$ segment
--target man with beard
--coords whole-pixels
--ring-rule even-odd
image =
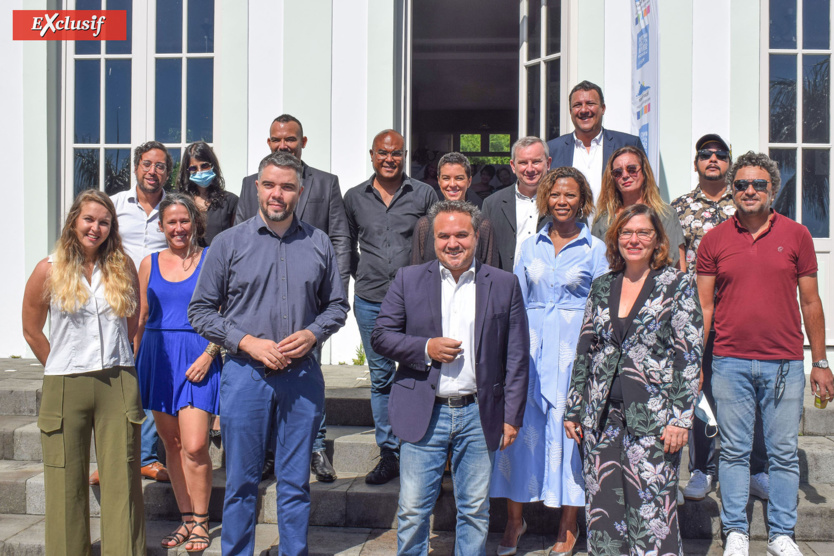
[[[345,292],[348,292],[350,276],[350,238],[339,181],[337,176],[312,167],[302,161],[302,191],[294,214],[298,219],[323,231],[327,234],[334,248]],[[300,161],[307,142],[301,122],[291,114],[282,114],[273,120],[267,142],[271,152],[285,152],[293,155]],[[319,482],[333,482],[337,477],[334,469],[325,452],[326,416],[323,411],[320,427],[314,443],[311,470]],[[257,173],[244,178],[234,221],[236,225],[258,214],[259,206],[256,185]],[[264,477],[271,475],[270,457],[268,454]],[[320,361],[320,345],[314,349],[314,356]]]
[[[395,434],[402,439],[400,488],[397,535],[399,556],[428,554],[430,517],[441,486],[447,456],[450,452],[457,516],[455,554],[484,554],[489,522],[489,489],[495,452],[513,443],[523,422],[528,383],[529,333],[520,285],[514,275],[475,261],[481,213],[472,203],[443,200],[429,210],[437,260],[399,270],[384,298],[372,337],[374,349],[399,363],[389,403],[390,420]]]
[[[718,473],[721,479],[721,523],[726,536],[724,556],[747,556],[749,548],[747,502],[755,410],[761,411],[771,487],[767,511],[769,555],[801,555],[793,539],[797,516],[799,477],[798,435],[803,403],[805,381],[802,325],[803,321],[812,356],[811,391],[824,400],[834,397],[834,379],[825,356],[824,314],[818,291],[817,263],[813,241],[808,228],[772,210],[772,202],[778,193],[781,179],[778,167],[767,155],[750,151],[739,158],[728,173],[727,182],[732,188],[737,213],[704,236],[698,250],[696,274],[706,333],[714,321],[715,332],[712,385],[721,444]]]
[[[694,167],[700,181],[694,190],[674,200],[671,204],[677,212],[684,233],[687,268],[689,272],[695,273],[698,246],[707,232],[733,215],[736,211],[731,190],[726,183],[726,175],[732,162],[731,146],[717,134],[706,134],[697,141]],[[717,456],[714,439],[708,435],[703,422],[697,422],[689,439],[689,469],[692,477],[681,491],[684,498],[690,500],[702,500],[714,488],[717,474]],[[766,472],[767,459],[762,433],[761,417],[757,412],[753,450],[751,460],[750,493],[764,500],[768,499],[768,476]],[[712,394],[712,351],[715,334],[713,330],[709,335],[704,349],[702,390],[713,408],[715,404]]]
[[[199,334],[228,350],[221,380],[220,393],[222,435],[226,453],[226,486],[223,515],[222,553],[226,555],[253,554],[258,493],[266,448],[274,448],[280,553],[290,555],[306,554],[310,506],[309,472],[313,440],[318,429],[324,402],[324,378],[312,350],[343,326],[349,309],[332,244],[324,232],[299,220],[294,214],[301,193],[302,163],[288,153],[271,153],[260,163],[257,186],[260,214],[216,236],[206,257],[188,311],[189,321]]]
[[[127,254],[132,260],[137,271],[144,257],[167,248],[167,242],[159,224],[159,217],[157,207],[165,194],[163,187],[167,182],[173,166],[172,158],[163,144],[156,141],[149,141],[137,147],[134,152],[134,170],[137,184],[132,189],[114,194],[111,198],[115,207],[123,246]],[[159,461],[157,452],[158,438],[152,411],[146,410],[146,418],[141,427],[141,472],[144,477],[159,481],[169,482],[168,470]],[[90,484],[99,484],[99,476],[97,471],[90,476]]]
[[[355,279],[354,315],[356,319],[370,372],[371,384],[371,404],[375,427],[375,439],[380,451],[380,461],[364,480],[369,484],[384,484],[399,475],[399,442],[392,431],[388,416],[388,401],[395,368],[393,361],[375,352],[371,344],[371,337],[382,301],[397,271],[410,263],[412,238],[416,223],[438,199],[431,186],[413,179],[404,173],[405,153],[403,135],[389,128],[375,135],[370,153],[374,174],[367,180],[349,190],[345,195],[344,200],[351,238],[351,272]]]
[[[499,267],[508,272],[513,272],[514,264],[522,242],[536,233],[544,226],[548,217],[539,214],[536,202],[536,195],[538,186],[551,164],[548,146],[539,137],[527,136],[517,140],[511,150],[511,166],[517,177],[516,186],[504,188],[486,199],[483,206],[483,216],[492,223],[499,257]]]

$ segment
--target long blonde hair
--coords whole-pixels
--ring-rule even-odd
[[[56,243],[53,255],[53,263],[46,290],[52,302],[63,311],[74,313],[88,300],[89,292],[82,282],[83,278],[82,267],[85,259],[85,255],[76,233],[76,222],[85,203],[92,202],[102,205],[111,215],[110,233],[99,248],[97,255],[97,262],[101,271],[105,298],[115,314],[121,318],[133,315],[137,307],[134,280],[135,271],[131,270],[130,260],[124,252],[118,229],[118,222],[114,205],[106,194],[98,190],[89,189],[81,192],[74,201],[67,216],[61,235]]]
[[[645,153],[637,147],[628,145],[616,150],[608,160],[602,179],[601,190],[597,204],[594,222],[600,220],[605,213],[609,227],[616,218],[617,213],[623,206],[622,196],[616,185],[616,181],[611,174],[615,160],[623,154],[632,154],[638,157],[644,178],[644,182],[641,189],[642,204],[649,206],[659,215],[665,215],[669,209],[667,204],[662,200],[652,169]]]

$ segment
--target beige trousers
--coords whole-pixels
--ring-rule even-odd
[[[95,434],[96,453],[100,477],[101,535],[101,555],[106,556],[144,555],[146,551],[144,509],[141,485],[140,460],[140,424],[145,418],[141,403],[135,367],[116,367],[98,371],[73,375],[45,376],[38,425],[40,429],[43,453],[46,507],[46,556],[64,556],[91,555],[88,484],[91,434]]]

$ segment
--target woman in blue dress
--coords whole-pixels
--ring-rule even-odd
[[[159,225],[167,240],[168,248],[145,258],[139,268],[140,294],[139,330],[136,341],[138,352],[136,365],[140,375],[143,407],[153,410],[158,432],[165,446],[172,487],[182,516],[182,524],[161,542],[164,548],[173,548],[185,543],[187,552],[202,551],[208,547],[208,507],[211,490],[212,466],[208,451],[210,418],[218,412],[218,393],[221,363],[217,356],[220,348],[198,335],[188,322],[187,308],[195,287],[205,251],[197,244],[205,229],[204,218],[190,196],[169,192],[159,204]]]
[[[531,344],[529,390],[523,425],[515,442],[505,450],[496,454],[490,496],[507,498],[508,521],[498,551],[499,556],[515,554],[518,541],[527,528],[522,516],[523,503],[542,501],[547,507],[562,507],[557,541],[549,554],[571,554],[578,534],[577,517],[579,508],[584,506],[584,487],[581,458],[576,443],[566,437],[562,423],[575,352],[587,297],[593,280],[608,271],[605,245],[579,220],[593,209],[592,191],[581,171],[571,167],[561,167],[547,173],[538,188],[536,201],[541,214],[549,214],[552,220],[536,235],[523,242],[514,271],[520,282],[529,321]]]

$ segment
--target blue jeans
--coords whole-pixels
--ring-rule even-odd
[[[147,418],[141,425],[141,443],[140,454],[142,467],[149,465],[159,460],[157,447],[159,438],[156,430],[155,423],[152,411],[148,409],[144,411]]]
[[[375,427],[375,440],[381,451],[387,451],[396,452],[399,447],[399,441],[393,433],[388,416],[388,402],[395,371],[395,362],[375,352],[371,345],[371,337],[380,308],[381,304],[367,301],[359,297],[354,297],[354,311],[370,372],[371,384],[371,404]]]
[[[323,405],[320,425],[313,444],[313,452],[322,452],[325,450],[326,428],[326,413],[325,408]],[[321,344],[317,344],[311,351],[312,354],[316,361],[321,365]]]
[[[285,372],[264,378],[263,369],[257,369],[245,360],[227,357],[222,373],[219,396],[222,409],[221,427],[226,456],[226,483],[221,544],[223,555],[251,555],[254,549],[257,512],[258,488],[267,448],[274,449],[275,465],[278,531],[280,536],[280,554],[305,556],[308,552],[307,539],[310,510],[310,465],[313,441],[319,426],[324,399],[324,381],[319,365],[309,357]]]
[[[719,474],[721,485],[721,516],[724,533],[735,531],[748,534],[748,526],[746,510],[749,494],[750,459],[756,408],[760,408],[769,467],[769,495],[767,515],[770,539],[780,535],[793,535],[797,517],[797,502],[799,482],[798,434],[802,409],[805,380],[803,361],[763,361],[714,356],[712,384],[717,408],[717,419],[721,443]],[[775,396],[781,367],[784,379],[782,397]]]
[[[480,420],[478,403],[474,403],[462,408],[435,405],[427,432],[418,443],[402,442],[400,456],[400,490],[398,516],[398,555],[428,555],[430,524],[430,517],[440,491],[447,455],[451,447],[451,463],[457,512],[455,555],[484,555],[489,523],[489,487],[494,455],[487,447]]]

